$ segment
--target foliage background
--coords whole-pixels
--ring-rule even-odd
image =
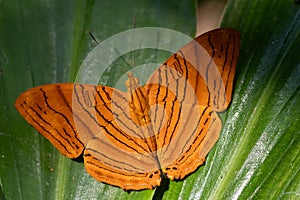
[[[196,5],[194,1],[157,1],[144,0],[140,1],[128,0],[122,2],[103,0],[104,1],[39,0],[1,0],[0,5],[0,184],[0,199],[299,199],[300,193],[300,136],[300,89],[300,59],[299,55],[300,43],[300,7],[291,0],[263,1],[229,0],[220,26],[239,29],[242,36],[241,49],[236,78],[235,89],[230,109],[222,115],[224,126],[219,141],[207,158],[206,164],[183,181],[178,182],[172,181],[168,188],[127,193],[120,189],[97,182],[85,173],[82,163],[73,161],[64,157],[20,117],[13,106],[15,100],[20,93],[32,87],[46,83],[69,82],[74,80],[76,72],[82,61],[95,44],[90,38],[86,31],[92,31],[96,37],[103,40],[122,31],[132,28],[132,15],[137,17],[137,27],[149,26],[170,28],[192,36],[195,32],[196,12]],[[121,76],[121,72],[112,68],[106,75],[108,84],[113,84],[114,75]]]

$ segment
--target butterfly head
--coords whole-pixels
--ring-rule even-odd
[[[140,82],[138,78],[134,77],[132,73],[130,72],[128,72],[127,77],[128,75],[128,79],[125,83],[127,88],[127,90],[130,94],[135,90],[140,87]]]

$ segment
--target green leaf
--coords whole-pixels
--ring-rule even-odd
[[[85,57],[96,45],[89,35],[89,30],[100,41],[133,27],[132,17],[136,15],[137,27],[149,26],[170,28],[192,36],[195,31],[195,1],[124,1],[120,2],[106,1],[70,1],[48,0],[44,1],[30,0],[0,1],[0,166],[0,199],[239,199],[299,199],[300,191],[300,136],[300,59],[299,55],[300,43],[300,6],[291,1],[281,0],[271,2],[234,0],[228,2],[221,26],[239,29],[241,33],[241,50],[237,70],[233,99],[229,109],[221,116],[223,120],[223,129],[219,140],[208,156],[206,164],[182,181],[171,181],[167,189],[163,187],[152,190],[126,192],[119,188],[97,182],[84,171],[83,163],[74,161],[63,156],[44,138],[25,122],[12,105],[19,94],[29,88],[47,83],[68,82],[75,80],[76,73]],[[113,85],[127,68],[120,70],[116,64],[105,72],[103,82]],[[137,56],[137,62],[145,58]],[[163,56],[156,61],[162,61]]]

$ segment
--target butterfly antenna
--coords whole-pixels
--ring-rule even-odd
[[[92,33],[92,32],[89,31],[89,34],[92,39],[98,44],[99,44],[99,43],[95,37]]]
[[[133,29],[136,29],[136,16],[133,16],[133,20],[132,18],[133,22]]]
[[[135,34],[134,34],[132,42],[132,47],[131,51],[132,49],[131,53],[132,51],[131,56],[131,65],[133,69],[135,66],[135,56],[134,51],[135,47],[135,43],[136,37],[135,39]],[[135,31],[136,27],[136,16],[134,16],[132,18],[133,28]]]

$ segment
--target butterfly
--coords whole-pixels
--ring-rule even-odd
[[[218,139],[222,126],[222,122],[218,114],[225,111],[228,107],[231,100],[234,78],[239,51],[240,35],[237,30],[226,28],[220,28],[203,34],[187,44],[170,57],[159,67],[152,74],[144,86],[140,86],[139,79],[130,72],[127,73],[128,78],[126,82],[127,92],[123,92],[108,86],[71,83],[47,84],[27,90],[18,97],[15,103],[15,107],[25,120],[52,143],[62,154],[69,158],[76,158],[82,155],[86,171],[93,177],[99,181],[128,190],[152,189],[160,185],[163,177],[173,180],[181,180],[204,163],[207,155]]]

